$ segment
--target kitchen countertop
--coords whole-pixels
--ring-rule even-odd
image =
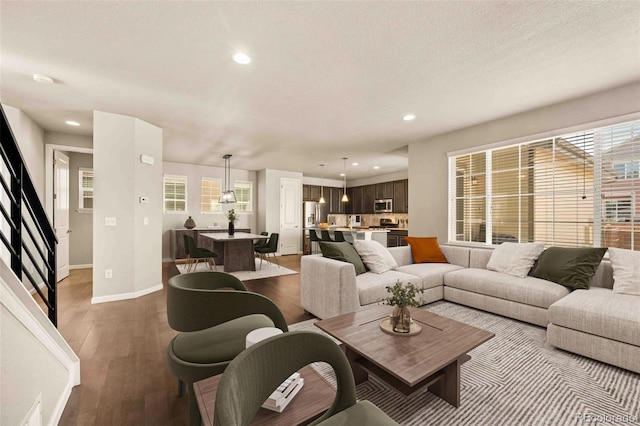
[[[355,227],[351,228],[347,227],[331,227],[327,228],[313,227],[306,227],[303,229],[312,229],[319,230],[336,231],[356,233],[377,232],[389,232],[391,229],[372,228],[362,227]]]

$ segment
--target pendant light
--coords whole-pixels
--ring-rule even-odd
[[[227,154],[222,157],[225,161],[224,165],[225,173],[225,179],[224,190],[221,194],[219,199],[219,203],[224,204],[229,204],[236,203],[236,199],[234,191],[230,189],[230,159],[231,155]]]
[[[344,166],[343,167],[344,172],[343,173],[343,195],[341,199],[342,202],[347,202],[350,200],[349,199],[346,192],[346,162],[347,158],[345,157],[343,157]]]
[[[325,199],[323,195],[323,177],[324,171],[323,173],[324,164],[320,164],[321,170],[322,170],[321,179],[321,196],[318,202],[321,204],[325,204],[326,203]]]

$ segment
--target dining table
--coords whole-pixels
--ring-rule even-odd
[[[224,265],[224,272],[243,271],[256,271],[253,240],[262,239],[268,239],[269,237],[265,235],[241,232],[236,232],[232,235],[223,232],[221,233],[200,233],[199,236],[213,240],[213,251],[218,255],[217,264]]]

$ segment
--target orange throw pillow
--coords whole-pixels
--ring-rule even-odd
[[[411,247],[412,254],[414,263],[449,263],[440,248],[436,237],[405,237],[405,240]]]

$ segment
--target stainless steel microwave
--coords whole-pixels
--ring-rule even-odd
[[[380,199],[374,201],[374,212],[377,213],[388,213],[393,212],[393,200],[391,199]]]

